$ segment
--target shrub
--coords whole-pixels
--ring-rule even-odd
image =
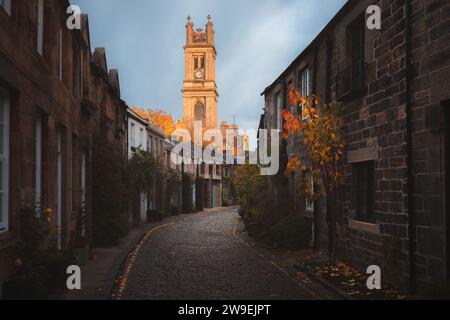
[[[58,234],[55,228],[51,224],[51,217],[52,211],[48,209],[45,214],[37,216],[34,208],[27,206],[20,211],[20,236],[21,242],[16,246],[17,257],[14,270],[8,279],[4,282],[2,290],[4,299],[12,300],[25,299],[42,299],[49,298],[51,294],[57,293],[63,290],[65,283],[67,266],[71,264],[71,259],[69,253],[58,250],[57,245],[57,238]]]
[[[105,139],[102,135],[96,138],[96,147],[93,151],[93,159],[92,163],[93,167],[93,194],[96,194],[93,198],[93,240],[95,245],[105,247],[116,245],[119,239],[128,233],[127,201],[128,197],[128,189],[126,185],[125,166],[126,162],[120,145],[109,143],[104,143]]]
[[[275,243],[279,245],[288,249],[302,249],[308,247],[310,241],[312,236],[312,224],[302,217],[298,215],[291,215],[282,219],[277,223],[270,228],[270,239]]]
[[[184,173],[182,177],[182,212],[185,213],[192,213],[193,211],[192,186],[192,180],[190,175],[186,173]]]

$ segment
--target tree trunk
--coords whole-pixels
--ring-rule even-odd
[[[328,235],[328,252],[330,260],[334,263],[336,259],[336,209],[334,205],[335,203],[334,199],[335,195],[333,191],[332,193],[328,194],[327,199],[327,213]]]

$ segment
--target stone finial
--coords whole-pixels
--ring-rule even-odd
[[[207,16],[208,22],[211,22],[212,18],[211,15],[209,15]]]
[[[191,16],[189,15],[188,14],[187,19],[188,23],[191,23]]]

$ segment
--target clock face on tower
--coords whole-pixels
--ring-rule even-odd
[[[195,79],[203,79],[203,71],[199,70],[195,72],[194,75]]]

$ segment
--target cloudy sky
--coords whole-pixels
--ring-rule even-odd
[[[186,16],[191,14],[195,27],[205,27],[207,14],[212,14],[216,34],[217,64],[217,80],[219,92],[219,122],[223,120],[233,122],[233,114],[241,128],[257,128],[264,101],[260,94],[266,86],[270,84],[311,41],[344,4],[347,0],[146,0],[71,0],[72,4],[79,5],[83,13],[89,14],[92,47],[106,47],[108,67],[119,69],[122,97],[129,105],[154,108],[161,108],[172,114],[176,120],[181,118],[182,112],[181,88],[184,75],[184,53]]]

